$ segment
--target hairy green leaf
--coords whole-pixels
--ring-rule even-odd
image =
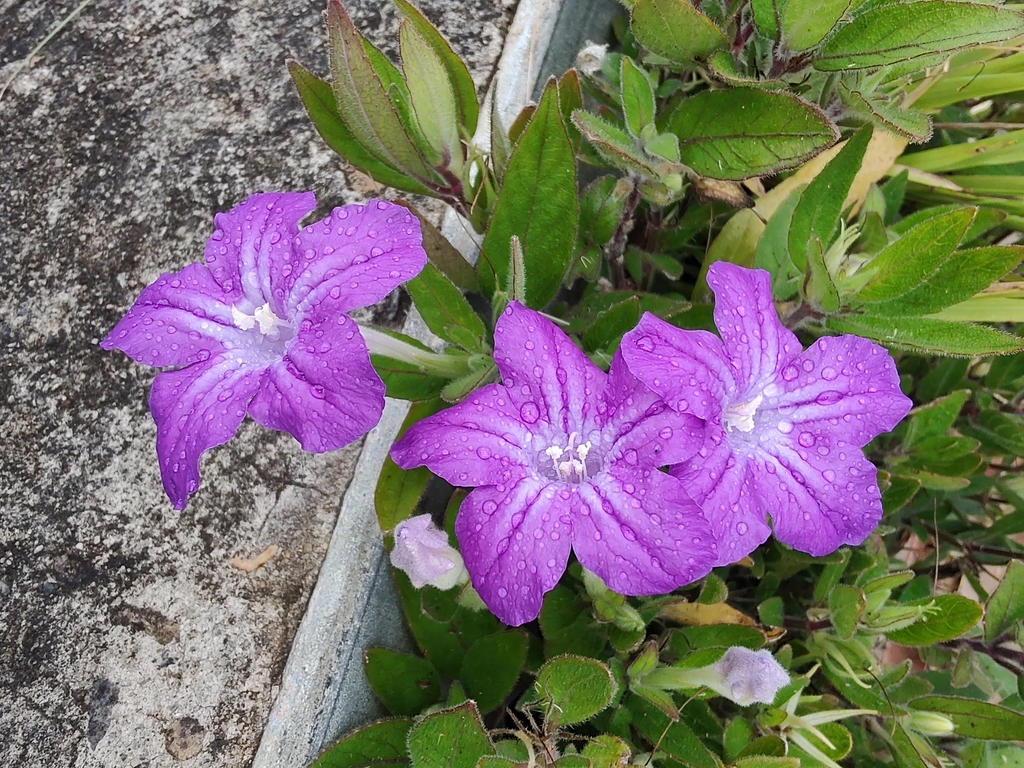
[[[703,59],[715,50],[727,47],[728,43],[724,33],[705,15],[685,0],[636,0],[631,12],[632,23],[631,28],[637,40],[644,48],[676,64],[689,64],[695,59]]]
[[[349,734],[322,752],[308,768],[402,768],[410,765],[406,747],[407,735],[414,722],[410,719],[403,718],[382,721],[370,724]]]
[[[962,356],[1008,354],[1024,349],[1024,339],[982,326],[928,318],[914,317],[894,318],[866,315],[844,315],[840,317],[831,317],[826,321],[829,328],[840,333],[852,333],[876,340],[896,348],[927,354]]]
[[[955,731],[958,735],[980,739],[1019,740],[1024,730],[1024,714],[993,704],[979,700],[947,696],[926,696],[909,701],[909,705],[912,709],[936,712],[946,715],[953,721]]]
[[[430,662],[421,657],[381,648],[371,648],[365,652],[365,669],[367,677],[374,691],[392,714],[403,716],[417,716],[424,708],[438,702],[440,694],[440,681],[437,671]]]
[[[496,753],[493,744],[480,718],[479,712],[474,702],[468,701],[460,706],[428,715],[414,726],[408,737],[408,747],[414,768],[476,768],[479,758]]]

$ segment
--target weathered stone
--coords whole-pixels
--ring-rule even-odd
[[[302,453],[293,439],[246,422],[234,440],[206,455],[201,489],[179,513],[162,493],[153,446],[156,433],[145,402],[154,372],[96,346],[141,290],[158,275],[200,259],[214,216],[258,190],[315,189],[322,214],[332,206],[361,199],[368,186],[320,143],[293,91],[283,63],[292,56],[321,74],[326,71],[320,0],[121,1],[92,4],[18,77],[0,102],[0,459],[0,760],[4,765],[91,766],[247,765],[256,747],[294,631],[317,574],[359,446],[320,457]],[[433,0],[419,3],[467,59],[479,88],[487,86],[514,0]],[[52,25],[78,3],[4,0],[0,4],[0,84]],[[347,2],[359,27],[393,56],[397,43],[397,15],[389,3]],[[251,574],[231,565],[232,558],[253,559],[273,543],[280,552]],[[401,303],[379,308],[380,319],[398,319]]]

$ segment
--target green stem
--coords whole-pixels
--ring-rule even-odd
[[[458,377],[468,373],[468,358],[464,356],[446,355],[426,351],[372,327],[360,325],[360,330],[370,353],[401,361],[417,366],[427,373],[450,378]]]

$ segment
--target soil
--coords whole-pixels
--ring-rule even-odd
[[[323,213],[335,205],[359,201],[375,189],[325,147],[313,130],[288,79],[284,61],[293,57],[320,74],[327,72],[321,3],[304,0],[178,0],[96,0],[49,43],[0,100],[0,566],[0,764],[29,766],[245,766],[252,760],[294,633],[317,575],[360,446],[320,456],[302,453],[292,438],[245,421],[236,438],[204,457],[201,488],[183,511],[174,512],[160,485],[146,397],[155,372],[96,346],[149,281],[200,259],[214,216],[256,191],[314,189]],[[514,0],[433,0],[418,3],[467,60],[481,93],[486,86],[514,9]],[[0,0],[0,85],[36,44],[77,2]],[[346,1],[357,27],[393,57],[397,52],[397,12],[376,0]],[[251,572],[232,564],[255,560],[273,544],[278,553]],[[384,320],[403,304],[393,299],[375,311]]]

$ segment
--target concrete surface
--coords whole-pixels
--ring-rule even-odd
[[[374,190],[323,147],[308,122],[283,68],[289,56],[322,73],[326,71],[320,0],[177,0],[96,0],[49,45],[0,100],[0,554],[0,764],[16,766],[249,766],[275,695],[291,641],[320,567],[360,447],[324,456],[303,455],[292,438],[245,423],[236,439],[206,456],[201,490],[181,513],[173,511],[160,487],[146,398],[154,372],[95,346],[150,280],[199,259],[214,216],[257,190],[315,189],[323,212]],[[479,87],[486,87],[513,12],[514,0],[421,0],[420,4],[469,60]],[[77,4],[47,0],[0,0],[0,84],[47,30]],[[395,11],[377,0],[349,1],[357,25],[392,55],[397,44]],[[279,553],[251,574],[233,564],[246,565],[273,544]],[[387,304],[376,311],[382,322],[400,322]]]

